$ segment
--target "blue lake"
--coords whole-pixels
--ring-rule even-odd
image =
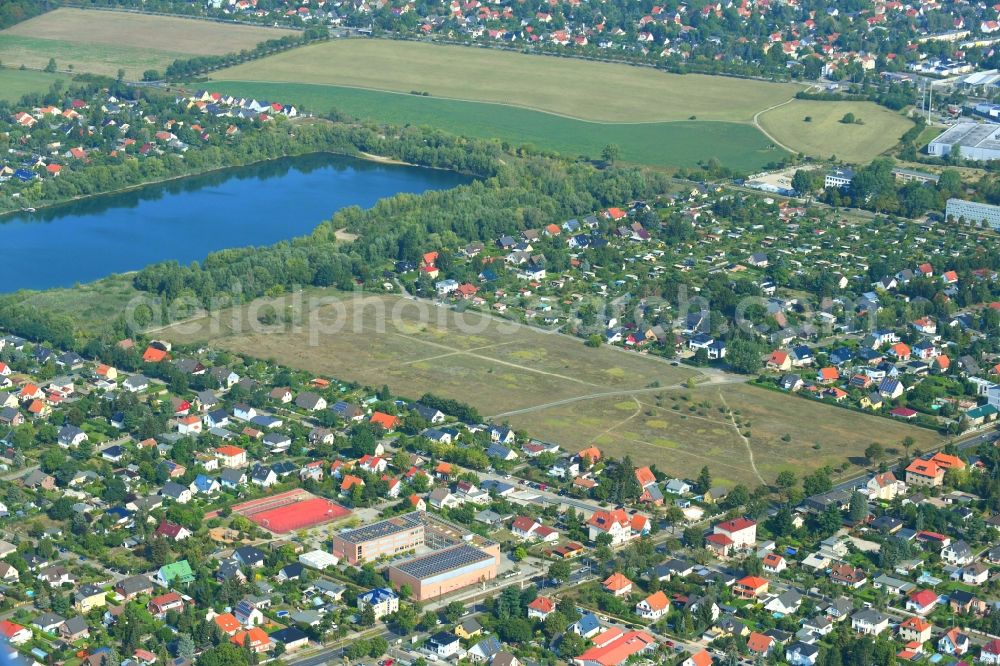
[[[315,154],[224,170],[119,193],[80,200],[65,205],[0,218],[0,247],[4,247],[4,280],[0,282],[0,291],[51,288],[92,281],[111,274],[137,270],[151,263],[174,259],[184,264],[203,259],[211,252],[232,247],[265,245],[308,233],[338,210],[353,205],[370,208],[377,200],[400,193],[414,193],[449,188],[471,181],[467,176],[447,171],[378,163],[342,156]]]

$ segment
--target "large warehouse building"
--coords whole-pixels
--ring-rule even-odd
[[[422,556],[416,557],[388,567],[389,578],[397,588],[403,585],[409,586],[416,601],[422,601],[442,596],[451,592],[496,578],[500,556],[500,549],[498,544],[490,542],[480,548],[464,543]]]
[[[995,230],[1000,229],[1000,206],[963,200],[954,198],[947,199],[945,214],[946,218],[955,222],[962,221],[967,224],[976,225],[985,225]]]
[[[984,124],[963,122],[954,125],[929,143],[927,153],[933,156],[943,157],[950,154],[953,150],[957,150],[959,155],[966,159],[984,161],[1000,159],[1000,124]]]
[[[343,561],[347,561],[352,565],[375,560],[383,556],[390,557],[403,552],[413,550],[425,544],[425,525],[420,511],[394,517],[355,529],[339,533],[333,536],[333,554]]]

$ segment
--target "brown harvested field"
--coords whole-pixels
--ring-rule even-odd
[[[558,442],[573,441],[581,446],[593,443],[615,457],[628,453],[637,463],[654,464],[667,473],[694,478],[703,465],[708,465],[715,479],[723,484],[773,482],[778,473],[786,468],[800,475],[826,465],[836,468],[847,462],[850,466],[837,476],[848,477],[860,471],[864,449],[874,441],[896,449],[906,435],[915,438],[917,448],[926,450],[942,442],[934,432],[905,424],[743,384],[728,384],[675,390],[574,403],[539,412],[509,417],[512,425],[529,429],[536,436]],[[749,445],[753,452],[752,466],[747,444],[740,436],[724,406],[741,425],[739,432],[749,433]]]
[[[311,310],[319,324],[288,332],[250,332],[246,308],[240,312],[239,324],[233,325],[231,310],[224,313],[216,331],[212,331],[208,318],[169,328],[156,334],[174,342],[207,343],[236,353],[258,357],[371,386],[386,384],[397,394],[415,398],[428,391],[474,404],[485,417],[563,400],[618,391],[655,390],[655,381],[661,386],[675,385],[696,374],[693,370],[611,348],[591,349],[575,338],[547,333],[478,313],[458,314],[448,309],[395,296],[368,296],[358,301],[349,298],[340,306],[322,306]],[[329,291],[314,291],[311,296],[334,294]]]
[[[858,472],[863,450],[874,441],[894,448],[909,434],[924,451],[939,442],[936,434],[909,425],[743,384],[740,377],[673,366],[658,359],[607,347],[592,350],[574,338],[546,333],[477,313],[458,314],[445,308],[390,295],[367,295],[362,300],[344,299],[341,304],[302,308],[315,314],[315,324],[296,330],[283,325],[270,332],[250,331],[248,309],[192,321],[156,333],[175,343],[205,343],[243,355],[258,357],[369,386],[387,385],[400,396],[417,397],[428,391],[473,404],[481,413],[574,451],[593,443],[614,456],[630,454],[637,463],[652,464],[671,474],[692,478],[706,464],[722,484],[772,482],[783,468],[801,473],[826,465],[850,464],[844,475]],[[308,293],[302,300],[336,293],[321,290]],[[691,376],[699,383],[692,390],[685,386]],[[280,311],[291,301],[274,300]],[[747,433],[749,421],[749,446],[738,433]]]
[[[297,31],[166,16],[158,16],[129,12],[60,8],[17,24],[0,32],[0,58],[5,64],[39,69],[45,67],[50,57],[56,60],[58,69],[65,71],[72,64],[74,71],[116,75],[118,68],[124,68],[128,77],[137,79],[145,69],[161,69],[176,59],[202,55],[222,55],[250,48],[263,41],[298,34]]]

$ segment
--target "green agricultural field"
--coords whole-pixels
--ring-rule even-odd
[[[468,102],[413,95],[325,85],[258,83],[221,81],[212,86],[220,91],[239,96],[295,103],[314,113],[326,113],[333,109],[351,116],[401,125],[424,125],[438,127],[457,134],[481,138],[496,138],[514,145],[529,145],[574,157],[580,155],[596,159],[605,145],[612,142],[620,147],[622,161],[661,167],[691,167],[712,157],[738,170],[751,172],[780,159],[786,154],[749,123],[687,121],[626,124],[595,123],[500,104]]]
[[[121,67],[129,78],[139,78],[146,69],[162,69],[175,60],[200,55],[220,55],[252,47],[265,40],[298,33],[293,31],[136,13],[60,8],[20,23],[0,32],[0,61],[7,65],[40,69],[46,66],[50,58],[55,58],[59,70],[95,73],[114,76]]]
[[[501,103],[587,120],[621,123],[700,119],[750,122],[757,112],[792,98],[802,86],[712,76],[668,74],[648,68],[465,47],[383,40],[341,40],[312,45],[216,72],[213,79],[271,82],[291,82],[338,85],[408,93],[412,91],[428,92],[433,97]]]
[[[37,71],[0,68],[0,100],[13,102],[30,93],[42,93],[47,91],[56,80],[68,81],[68,77],[64,75],[51,74]]]
[[[860,163],[867,162],[896,145],[903,134],[912,127],[912,122],[901,114],[869,102],[839,102],[804,100],[796,100],[761,114],[759,121],[764,130],[782,144],[808,155],[825,159],[833,155],[846,162]],[[847,124],[840,122],[846,113],[852,113],[864,124]]]
[[[161,69],[178,58],[184,57],[183,53],[162,51],[131,46],[57,41],[0,32],[0,61],[7,64],[37,69],[45,68],[51,58],[55,58],[58,70],[93,73],[114,76],[119,68],[125,68],[127,77],[135,79],[141,78],[142,72],[148,69]]]

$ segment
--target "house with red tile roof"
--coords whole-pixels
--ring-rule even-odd
[[[370,420],[371,423],[381,426],[385,430],[391,432],[396,428],[399,422],[399,417],[392,415],[377,411],[371,415]]]
[[[817,378],[820,383],[831,383],[839,380],[840,376],[839,371],[834,367],[825,367],[820,369]]]
[[[241,624],[232,613],[226,613],[216,615],[213,619],[214,622],[225,635],[231,636],[241,630]]]
[[[733,548],[739,550],[748,548],[754,546],[756,542],[757,524],[755,521],[743,517],[718,523],[713,528],[713,534],[722,535],[728,537],[732,542]]]
[[[787,352],[780,350],[774,350],[771,354],[767,362],[767,367],[769,370],[780,371],[788,371],[791,367],[791,360],[789,355]]]
[[[633,586],[633,582],[618,571],[603,581],[602,586],[605,591],[612,593],[615,597],[626,596],[631,593]]]
[[[945,470],[953,469],[956,470],[964,470],[966,466],[965,462],[959,457],[941,452],[937,452],[929,459]]]
[[[629,515],[622,509],[595,511],[588,520],[589,536],[591,541],[596,541],[600,534],[607,534],[611,536],[611,545],[620,545],[629,541],[637,536],[633,532]]]
[[[945,469],[932,460],[924,460],[917,457],[906,469],[906,484],[913,486],[936,487],[943,485]]]
[[[918,617],[908,617],[900,624],[898,632],[901,639],[905,641],[918,641],[922,643],[930,640],[932,629],[932,625],[925,619]]]
[[[712,666],[713,663],[711,654],[707,650],[703,649],[693,654],[680,665],[682,666]]]
[[[11,645],[17,645],[25,643],[31,640],[32,636],[32,632],[25,627],[9,620],[2,620],[0,623],[0,633]]]
[[[157,347],[149,346],[144,352],[142,358],[145,363],[158,363],[164,361],[168,356],[168,352]]]
[[[733,588],[733,593],[738,597],[745,599],[756,599],[760,598],[767,593],[769,585],[769,580],[756,576],[746,576],[736,582]]]
[[[784,557],[774,552],[770,552],[761,560],[762,568],[766,573],[775,574],[779,573],[787,568],[787,563]]]
[[[909,360],[912,354],[911,347],[902,341],[891,346],[888,351],[898,359],[902,361]]]
[[[937,604],[938,599],[938,595],[934,592],[928,589],[922,589],[911,593],[908,598],[906,604],[906,610],[910,611],[922,616],[929,614]]]
[[[234,635],[230,638],[231,642],[239,646],[248,648],[254,652],[260,653],[270,650],[272,646],[270,636],[259,627],[253,627],[248,630],[239,632]]]
[[[652,636],[643,631],[626,631],[619,627],[611,627],[591,639],[592,647],[573,659],[573,663],[577,666],[617,666],[625,662],[634,655],[640,655],[652,652],[658,647]]]
[[[535,598],[532,602],[528,604],[528,617],[544,620],[556,609],[556,604],[551,598],[540,596]]]
[[[151,599],[148,604],[148,608],[149,612],[158,617],[165,617],[168,612],[173,611],[180,611],[184,605],[184,601],[180,594],[176,592],[170,592]]]
[[[181,525],[171,522],[163,518],[155,531],[155,534],[175,541],[179,541],[187,538],[191,536],[191,531]]]
[[[658,620],[669,611],[670,601],[664,592],[661,590],[650,595],[636,604],[636,614],[645,619],[652,620]]]
[[[937,644],[939,652],[950,655],[959,656],[965,655],[969,650],[971,646],[969,636],[964,633],[959,629],[953,627],[942,635]]]
[[[247,455],[246,451],[240,447],[232,445],[225,445],[215,449],[215,453],[219,460],[219,464],[223,467],[235,469],[247,466]]]
[[[750,652],[756,655],[760,655],[767,656],[770,652],[775,643],[775,639],[770,636],[752,631],[747,641],[747,647]]]
[[[867,576],[863,569],[842,563],[832,566],[829,573],[829,577],[832,583],[856,589],[862,587],[867,580]]]
[[[645,488],[656,483],[656,477],[648,466],[644,467],[634,469],[637,480],[642,488]]]
[[[342,479],[340,487],[340,492],[343,493],[349,492],[356,486],[364,486],[365,484],[364,480],[359,477],[349,474],[345,474]]]
[[[732,539],[724,534],[718,534],[714,533],[705,537],[705,543],[706,547],[714,551],[717,556],[723,558],[728,557],[733,550],[733,543]]]

